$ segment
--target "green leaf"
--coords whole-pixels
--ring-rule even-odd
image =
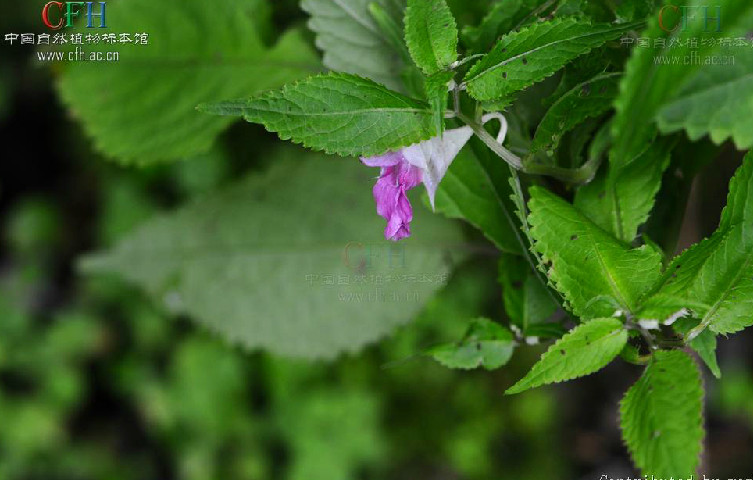
[[[502,290],[505,310],[512,323],[518,327],[524,335],[528,336],[529,327],[546,321],[556,312],[557,306],[523,257],[506,254],[502,254],[499,265],[499,280],[502,286]]]
[[[392,39],[382,30],[370,11],[369,6],[374,2],[402,28],[402,23],[405,0],[301,0],[301,8],[312,16],[307,25],[316,35],[316,46],[324,52],[323,63],[329,70],[349,73],[370,79],[397,91],[403,91],[403,85],[400,74],[406,66],[400,55],[392,46]]]
[[[584,319],[611,316],[618,310],[636,312],[643,296],[656,282],[661,274],[661,255],[647,246],[631,249],[594,224],[571,205],[555,195],[540,187],[530,188],[531,197],[529,221],[532,235],[535,240],[534,249],[541,253],[544,262],[552,262],[548,274],[555,287],[563,294],[573,312]]]
[[[250,99],[224,102],[200,106],[200,110],[217,115],[241,115],[250,122],[263,124],[269,131],[277,133],[282,140],[289,140],[312,149],[345,156],[373,156],[426,140],[435,134],[432,109],[425,103],[406,97],[370,80],[347,74],[334,73],[309,78],[298,83],[286,86],[280,91],[269,92]]]
[[[620,73],[609,73],[607,74],[599,75],[585,82],[579,84],[567,92],[556,101],[548,111],[537,128],[531,148],[532,152],[544,150],[555,150],[564,134],[588,118],[595,118],[611,109],[611,101],[616,95]]]
[[[625,442],[636,464],[644,475],[663,477],[687,478],[695,474],[699,461],[703,436],[702,417],[702,401],[703,393],[699,371],[691,358],[681,351],[656,351],[651,362],[637,383],[628,391],[621,404],[621,425]]]
[[[610,40],[617,38],[622,34],[639,27],[642,23],[629,23],[616,25],[604,24],[594,24],[573,18],[566,18],[536,24],[503,37],[490,53],[473,66],[465,78],[469,94],[474,98],[481,101],[490,101],[503,99],[553,74],[569,62]]]
[[[503,252],[521,254],[521,248],[517,236],[518,225],[513,215],[514,206],[510,200],[511,192],[508,181],[510,173],[505,163],[489,153],[485,146],[478,149],[464,148],[450,166],[436,193],[435,202],[436,211],[450,218],[464,219],[477,228]],[[477,141],[472,138],[471,145]]]
[[[410,54],[404,40],[404,26],[395,18],[395,14],[404,10],[404,5],[396,5],[392,12],[388,12],[379,2],[371,2],[368,6],[369,12],[381,31],[387,41],[395,52],[399,52],[404,62],[411,64]]]
[[[634,161],[624,164],[610,163],[606,177],[601,177],[579,189],[576,195],[575,204],[582,212],[598,225],[622,241],[632,242],[637,235],[639,227],[646,222],[655,203],[656,195],[661,187],[662,175],[670,163],[670,155],[676,141],[671,138],[663,138],[656,141]]]
[[[716,354],[717,342],[716,335],[709,330],[705,330],[700,334],[689,342],[689,346],[695,351],[708,367],[711,372],[717,379],[721,378],[721,371],[718,365]],[[698,321],[688,318],[681,318],[672,326],[678,333],[685,335],[698,324]]]
[[[112,250],[86,257],[81,265],[85,273],[112,273],[141,287],[175,313],[186,314],[231,341],[252,348],[265,348],[285,356],[331,358],[343,351],[355,351],[408,322],[443,284],[455,258],[464,257],[463,252],[452,252],[442,245],[457,245],[463,238],[454,225],[417,207],[412,227],[413,237],[397,244],[383,240],[384,220],[376,215],[371,190],[374,174],[354,159],[337,160],[290,149],[276,156],[268,173],[253,175],[232,188],[204,197],[200,202],[156,218],[134,231]]]
[[[563,95],[582,83],[586,82],[600,75],[619,72],[625,60],[623,57],[624,52],[606,45],[594,49],[589,53],[581,56],[577,58],[564,67],[557,87],[546,100],[543,101],[545,105],[551,105]]]
[[[753,243],[753,154],[749,153],[730,184],[727,206],[723,213],[719,228],[711,237],[692,247],[674,259],[654,289],[641,314],[643,318],[663,319],[684,308],[690,310],[702,323],[690,336],[690,340],[707,326],[715,333],[726,334],[735,333],[753,324]]]
[[[512,387],[505,392],[509,395],[518,393],[546,384],[562,382],[592,374],[607,365],[619,354],[626,344],[628,339],[628,333],[619,319],[613,318],[593,319],[578,326],[555,343],[544,353],[539,361],[526,376]]]
[[[736,49],[730,49],[722,53],[735,59],[733,64],[721,66],[709,66],[698,72],[682,90],[675,99],[661,108],[657,115],[657,123],[662,132],[669,133],[684,129],[692,140],[697,140],[706,135],[710,135],[711,140],[719,144],[729,139],[733,140],[738,149],[747,149],[753,146],[753,118],[750,114],[753,109],[753,55],[735,55]]]
[[[96,148],[107,156],[129,164],[145,164],[182,158],[209,150],[215,139],[233,120],[226,118],[213,118],[196,112],[195,107],[199,103],[251,95],[304,77],[320,69],[315,54],[298,31],[287,32],[271,50],[264,46],[256,20],[266,3],[259,0],[214,3],[201,0],[185,0],[180,7],[157,13],[155,4],[149,0],[124,0],[108,5],[107,18],[111,32],[149,32],[148,45],[104,44],[91,48],[101,51],[116,51],[121,55],[118,62],[74,62],[65,65],[58,87],[60,95],[75,117],[81,120],[87,134],[92,137]]]
[[[427,75],[431,75],[448,68],[457,58],[458,31],[455,20],[445,0],[408,0],[405,18],[405,39],[411,56],[417,66]]]
[[[462,340],[458,343],[442,345],[430,349],[426,352],[445,367],[456,369],[472,369],[483,367],[488,370],[494,370],[508,363],[513,353],[515,346],[514,338],[511,332],[502,326],[488,319],[480,318],[472,322]]]

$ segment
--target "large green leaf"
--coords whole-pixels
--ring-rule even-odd
[[[410,320],[441,285],[451,266],[449,245],[456,245],[463,239],[454,225],[417,207],[413,224],[413,237],[397,244],[383,240],[384,220],[376,215],[371,190],[373,172],[354,159],[340,160],[303,153],[297,149],[275,159],[272,168],[263,175],[253,175],[230,189],[208,196],[200,202],[152,220],[133,232],[113,249],[86,258],[82,264],[85,272],[114,274],[136,284],[177,313],[185,313],[230,340],[251,348],[262,347],[287,356],[330,358],[343,351],[355,351]]]
[[[405,0],[301,0],[301,7],[312,16],[308,23],[310,29],[316,33],[316,44],[324,53],[323,64],[331,70],[349,73],[369,78],[394,90],[402,91],[403,85],[400,75],[405,65],[398,52],[391,45],[391,41],[372,16],[369,8],[370,4],[376,4],[396,23],[402,28],[403,11],[405,7]]]
[[[691,358],[681,351],[657,351],[640,379],[627,393],[621,404],[621,423],[624,439],[637,466],[641,469],[643,474],[666,478],[687,478],[695,474],[699,461],[703,436],[702,417],[702,401],[703,393],[699,371]]]
[[[259,0],[214,3],[201,0],[186,0],[177,8],[168,8],[149,0],[122,0],[108,5],[107,20],[111,32],[148,32],[148,45],[112,44],[91,45],[90,50],[119,51],[120,59],[116,62],[73,62],[66,64],[58,85],[61,96],[76,118],[80,119],[98,150],[122,162],[142,164],[185,157],[208,150],[218,134],[233,121],[228,118],[214,118],[195,111],[198,103],[252,95],[303,77],[320,69],[315,54],[298,31],[287,32],[271,50],[262,43],[259,22],[266,2]]]
[[[469,94],[474,98],[481,101],[501,100],[553,74],[575,58],[631,30],[640,27],[641,23],[611,24],[592,24],[586,21],[573,18],[566,18],[536,24],[503,37],[490,53],[473,66],[465,78]]]
[[[633,312],[637,311],[643,296],[658,280],[661,274],[661,255],[647,246],[631,249],[597,226],[566,201],[540,187],[530,188],[531,197],[529,221],[532,235],[535,240],[534,249],[541,253],[543,261],[551,263],[548,274],[555,287],[562,293],[574,313],[585,319],[612,316],[616,311]]]
[[[675,258],[655,288],[655,293],[647,302],[641,314],[644,318],[664,319],[683,309],[687,309],[700,319],[702,327],[708,326],[713,332],[725,334],[737,332],[753,324],[753,154],[748,154],[730,184],[728,203],[723,213],[719,228],[711,237],[694,246]]]
[[[753,146],[753,118],[750,114],[753,110],[753,55],[748,54],[736,55],[740,48],[731,48],[721,53],[734,59],[733,63],[728,65],[709,66],[698,72],[682,90],[674,100],[662,107],[657,116],[658,127],[664,132],[672,132],[684,129],[692,140],[696,140],[707,134],[716,143],[721,143],[729,139],[733,140],[739,149],[746,149]]]
[[[510,200],[509,170],[504,162],[493,156],[484,148],[478,149],[465,148],[451,164],[436,193],[435,206],[437,211],[451,218],[464,219],[476,227],[503,252],[521,254],[521,247],[516,235],[518,226],[513,212],[515,207]]]
[[[551,346],[527,375],[512,387],[505,394],[516,394],[541,385],[566,381],[591,374],[601,369],[609,363],[622,351],[628,340],[628,334],[620,320],[615,318],[593,319],[578,326]]]
[[[247,121],[262,124],[270,131],[277,133],[284,140],[291,140],[312,149],[345,156],[372,156],[429,139],[435,132],[432,109],[428,104],[406,97],[370,80],[348,74],[333,73],[309,78],[298,83],[285,86],[281,91],[272,91],[250,99],[223,102],[200,106],[202,111],[219,115],[242,115]]]
[[[458,31],[455,20],[445,0],[409,0],[405,18],[405,40],[411,56],[416,64],[426,75],[431,75],[448,68],[457,58]]]

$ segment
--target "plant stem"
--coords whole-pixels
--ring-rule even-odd
[[[461,112],[457,112],[458,118],[468,125],[481,140],[497,155],[508,163],[509,165],[517,170],[523,170],[523,165],[521,159],[517,156],[498,143],[494,137],[486,131],[486,129],[479,123],[467,117]]]
[[[516,155],[497,142],[495,138],[490,134],[486,130],[481,124],[469,118],[456,108],[456,116],[470,127],[479,138],[498,156],[504,160],[514,169],[528,174],[549,176],[568,183],[579,184],[587,183],[593,178],[602,162],[602,156],[598,155],[592,157],[584,164],[580,167],[573,169],[547,165],[538,165],[526,164]],[[457,100],[457,92],[455,97]]]

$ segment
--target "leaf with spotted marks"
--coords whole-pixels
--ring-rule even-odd
[[[647,246],[633,249],[617,240],[595,224],[566,201],[540,187],[530,188],[531,196],[529,222],[531,226],[531,234],[535,241],[533,248],[541,254],[544,262],[550,262],[549,277],[554,285],[563,295],[572,311],[581,318],[586,319],[612,316],[616,311],[637,312],[644,296],[654,285],[661,275],[662,258],[660,253]]]
[[[499,101],[553,74],[573,60],[610,40],[616,39],[626,32],[640,27],[643,23],[603,24],[592,24],[587,21],[575,18],[567,18],[537,23],[518,32],[514,32],[504,36],[488,54],[473,66],[465,78],[469,94],[478,101]]]
[[[541,385],[566,381],[591,374],[601,369],[613,360],[622,350],[628,341],[628,333],[619,319],[613,318],[593,319],[578,326],[569,333],[561,338],[544,353],[539,361],[525,377],[508,390],[505,394],[516,394]]]
[[[730,184],[728,200],[718,229],[711,237],[692,247],[674,259],[660,280],[654,288],[641,313],[642,318],[663,319],[684,308],[690,310],[694,316],[701,320],[701,325],[692,335],[698,334],[706,327],[719,334],[735,333],[753,324],[753,240],[753,153],[749,153]]]

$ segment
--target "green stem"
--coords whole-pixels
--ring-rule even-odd
[[[484,127],[479,123],[469,118],[459,111],[457,113],[458,118],[468,125],[481,140],[497,155],[508,163],[509,165],[517,170],[523,170],[523,165],[521,159],[501,145],[492,135],[488,133]]]
[[[451,69],[456,69],[465,64],[473,60],[480,58],[484,56],[483,54],[475,54],[464,58],[461,60],[457,61],[452,65]]]
[[[550,176],[557,179],[568,183],[579,184],[584,184],[589,182],[593,179],[601,164],[603,158],[600,154],[589,158],[582,166],[575,168],[567,168],[545,165],[534,165],[528,164],[524,165],[523,169],[524,173]]]
[[[602,161],[602,155],[597,155],[593,156],[584,164],[580,167],[573,169],[547,165],[538,165],[526,164],[516,155],[497,142],[495,138],[490,134],[486,130],[480,123],[467,117],[462,112],[457,111],[456,116],[470,127],[479,138],[497,155],[504,160],[514,169],[528,174],[549,176],[568,183],[579,184],[587,183],[593,179]]]

